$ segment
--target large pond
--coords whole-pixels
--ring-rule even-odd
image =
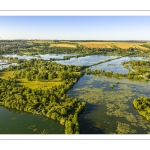
[[[76,58],[72,58],[69,60],[65,60],[55,61],[58,63],[68,65],[79,65],[77,66],[86,65],[91,65],[95,63],[109,59],[117,58],[119,56],[107,56],[95,55],[91,55],[89,56],[82,57]]]
[[[60,125],[59,122],[51,120],[46,117],[38,115],[22,112],[12,109],[10,109],[0,106],[0,134],[64,134],[64,126]]]
[[[41,54],[33,56],[23,55],[11,54],[13,55],[2,55],[5,57],[9,57],[21,59],[28,59],[26,60],[35,59],[40,59],[38,58],[45,60],[50,60],[50,58],[63,59],[64,56],[76,56],[72,54]]]
[[[112,71],[116,73],[121,73],[125,74],[129,72],[129,70],[125,68],[124,67],[121,63],[124,62],[132,60],[144,60],[142,59],[147,60],[150,58],[136,57],[123,57],[118,59],[117,59],[107,62],[97,65],[90,67],[91,71],[92,70],[98,69],[108,71]]]
[[[71,97],[75,97],[82,101],[87,101],[87,109],[84,113],[80,115],[79,119],[80,129],[82,134],[113,134],[117,133],[124,134],[128,134],[132,133],[143,134],[150,133],[150,122],[145,120],[144,118],[140,116],[134,108],[132,104],[133,99],[142,96],[150,96],[150,92],[149,91],[150,87],[150,83],[134,82],[127,79],[123,79],[119,80],[114,78],[108,78],[103,76],[99,76],[87,75],[85,74],[73,88],[67,93]],[[114,88],[110,88],[110,84],[115,84]],[[119,84],[116,83],[119,82]]]
[[[7,58],[9,57],[12,58],[24,59],[29,60],[33,59],[37,59],[50,60],[50,58],[63,59],[64,56],[76,56],[72,54],[42,54],[44,55],[41,54],[33,56],[23,55],[12,54],[10,55],[2,55]],[[0,60],[0,70],[2,70],[4,68],[8,68],[10,64],[11,65],[17,65],[17,63],[9,63],[8,65],[8,60]]]

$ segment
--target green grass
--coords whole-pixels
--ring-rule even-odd
[[[47,80],[39,81],[29,81],[26,79],[15,79],[18,81],[18,85],[24,86],[27,87],[34,89],[40,89],[38,88],[44,89],[51,88],[51,87],[56,85],[56,86],[61,84],[60,78],[55,78],[57,79],[53,79],[52,81],[45,81]],[[14,72],[16,71],[3,71],[5,72],[0,72],[0,78],[5,79],[7,80],[9,77],[14,78]]]
[[[9,77],[14,78],[14,72],[16,71],[2,71],[4,72],[0,72],[0,78],[5,79],[7,80]]]
[[[44,89],[51,88],[51,87],[56,85],[56,86],[61,84],[61,82],[56,80],[50,81],[29,81],[25,79],[18,79],[19,83],[19,85],[27,87],[33,89],[41,89],[39,88]]]

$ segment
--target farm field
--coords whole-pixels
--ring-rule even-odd
[[[48,47],[65,47],[76,48],[76,45],[71,43],[68,42],[70,41],[59,41],[62,43],[58,43],[53,41],[47,40],[43,40],[39,41],[41,40],[36,41],[35,39],[35,41],[33,40],[31,41],[27,41],[28,44],[32,45],[34,43],[42,44],[46,44],[47,43],[51,45]]]
[[[51,44],[50,47],[65,47],[76,48],[76,45],[71,44],[67,43],[64,43],[60,44]]]
[[[84,47],[95,48],[110,48],[117,47],[123,49],[127,49],[131,47],[135,48],[139,48],[141,50],[147,50],[149,49],[142,46],[141,45],[145,44],[143,43],[142,43],[138,42],[140,43],[136,42],[78,42],[78,44],[84,46]]]

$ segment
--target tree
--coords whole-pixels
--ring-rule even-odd
[[[38,73],[36,76],[36,81],[40,81],[40,75]]]
[[[59,76],[61,79],[62,80],[64,80],[68,78],[68,73],[63,71],[63,72],[60,73]]]
[[[26,74],[26,79],[29,81],[31,81],[31,74],[32,73],[28,72]]]
[[[64,108],[62,108],[60,112],[62,116],[63,115],[66,115],[67,114],[67,110]]]
[[[53,76],[50,72],[48,75],[48,79],[50,82],[53,78]]]

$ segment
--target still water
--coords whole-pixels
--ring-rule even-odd
[[[73,88],[73,89],[69,90],[67,94],[71,97],[75,97],[82,101],[87,101],[87,109],[84,113],[79,116],[79,122],[81,131],[79,132],[82,134],[118,134],[116,133],[123,134],[128,134],[132,133],[143,134],[150,133],[150,122],[141,117],[138,113],[134,108],[132,104],[133,99],[142,96],[150,96],[150,92],[149,91],[150,87],[150,83],[133,82],[127,79],[123,79],[119,80],[114,78],[108,78],[103,76],[99,76],[87,75],[85,74]],[[110,84],[115,84],[114,89],[110,88]],[[116,83],[119,82],[119,84]]]
[[[124,66],[120,63],[129,61],[134,60],[143,60],[143,57],[121,57],[123,58],[116,59],[109,62],[107,62],[97,65],[90,67],[91,70],[95,70],[98,69],[108,71],[113,71],[115,73],[121,73],[126,74],[130,71],[128,69],[124,68]],[[147,60],[150,58],[145,58],[145,60]]]
[[[64,126],[60,125],[59,122],[51,120],[46,117],[42,116],[19,111],[12,109],[10,109],[0,106],[0,134],[64,134]]]
[[[13,55],[2,55],[5,57],[9,57],[21,59],[28,59],[26,60],[35,59],[40,59],[38,58],[45,60],[49,60],[50,58],[63,59],[64,56],[76,56],[72,54],[41,54],[33,56],[23,55],[11,54]]]
[[[77,66],[85,65],[85,66],[89,65],[102,61],[109,59],[117,58],[119,56],[107,56],[95,55],[92,55],[83,57],[76,58],[72,58],[69,60],[65,60],[55,61],[58,63],[68,65],[79,65]]]
[[[5,63],[0,63],[0,70],[4,70],[2,69],[7,68],[11,65],[13,66],[17,66],[19,64],[15,63],[6,64],[8,63],[3,64]]]

